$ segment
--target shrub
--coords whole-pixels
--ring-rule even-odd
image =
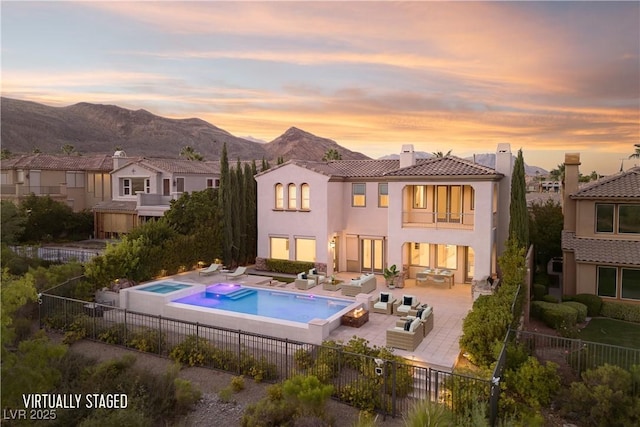
[[[294,360],[298,369],[303,370],[307,370],[313,366],[313,357],[310,351],[304,348],[300,348],[294,352]]]
[[[126,325],[123,323],[118,323],[106,329],[98,334],[98,339],[105,342],[109,344],[120,345],[125,345]]]
[[[539,284],[534,284],[533,287],[533,298],[536,300],[542,300],[543,296],[547,295],[547,289],[545,285]]]
[[[531,411],[538,412],[540,408],[548,406],[553,398],[560,389],[560,378],[557,372],[558,365],[549,361],[543,365],[535,357],[530,356],[522,365],[515,369],[510,369],[505,372],[505,380],[501,385],[506,392],[506,396],[502,403],[504,412],[516,415]]]
[[[220,401],[225,403],[229,403],[233,401],[233,392],[231,388],[229,387],[225,387],[218,392],[218,397]]]
[[[186,414],[200,399],[202,395],[201,391],[190,382],[190,381],[179,378],[174,378],[175,398],[175,404],[174,409],[177,414]]]
[[[208,341],[195,335],[189,335],[183,342],[177,345],[170,351],[169,356],[174,361],[191,366],[203,366],[211,361],[213,352],[213,348]]]
[[[254,404],[248,405],[243,415],[241,423],[242,427],[258,427],[285,426],[289,425],[296,414],[296,408],[292,402],[284,398],[281,383],[267,388],[267,396]]]
[[[338,397],[344,402],[359,409],[367,411],[374,411],[376,408],[381,407],[381,400],[380,385],[377,379],[369,378],[357,379],[338,390]]]
[[[322,384],[316,376],[303,376],[299,375],[291,378],[283,383],[283,391],[285,398],[293,400],[295,405],[299,410],[301,415],[310,415],[321,416],[325,411],[326,402],[333,392],[334,386]]]
[[[540,319],[548,326],[557,329],[561,326],[570,327],[575,325],[577,320],[577,311],[572,307],[561,304],[552,303],[541,301],[535,301],[531,303],[531,314],[535,317]]]
[[[574,308],[577,312],[577,323],[583,323],[586,319],[588,311],[588,309],[586,305],[582,303],[575,301],[565,301],[567,302],[563,302],[560,304]]]
[[[558,303],[559,301],[559,299],[555,296],[548,294],[542,296],[541,300],[546,302],[553,303]]]
[[[600,315],[601,309],[603,304],[602,300],[599,296],[592,294],[578,294],[573,296],[571,300],[579,302],[587,306],[588,313],[586,314],[590,317],[595,317]]]
[[[165,335],[153,328],[143,328],[131,335],[131,336],[128,340],[127,345],[140,351],[159,354],[166,345]]]
[[[623,320],[638,323],[640,323],[640,306],[635,304],[613,301],[604,301],[602,304],[601,315],[607,317],[619,320]]]
[[[266,259],[266,265],[268,270],[273,272],[289,274],[297,274],[301,272],[305,272],[315,267],[314,262],[294,261],[279,259]]]
[[[455,422],[454,414],[445,404],[433,402],[427,399],[413,404],[410,408],[405,418],[405,427],[430,427],[451,426],[456,425]]]
[[[574,417],[588,426],[598,426],[605,425],[616,426],[637,425],[640,421],[640,401],[637,394],[638,386],[637,381],[633,380],[632,374],[619,367],[606,364],[597,368],[585,371],[582,375],[583,381],[571,383],[568,396],[562,407],[562,412],[567,416]],[[636,372],[636,366],[631,371]]]
[[[238,392],[242,391],[245,387],[244,376],[240,375],[241,376],[235,376],[231,379],[231,383],[230,384],[231,388],[234,392]]]

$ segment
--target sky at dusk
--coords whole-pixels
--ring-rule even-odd
[[[640,141],[640,2],[628,2],[203,2],[23,2],[1,1],[2,96],[64,107],[79,102],[111,104],[174,118],[199,117],[235,135],[271,141],[293,125],[375,158],[400,151],[401,144],[413,143],[417,151],[448,152],[462,157],[495,151],[497,143],[509,142],[514,153],[522,147],[526,163],[551,170],[563,162],[565,152],[581,152],[583,173],[613,174]],[[624,161],[625,170],[635,161]]]

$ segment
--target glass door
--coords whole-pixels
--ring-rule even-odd
[[[366,272],[376,272],[381,273],[383,269],[383,239],[377,239],[361,238],[361,271]]]

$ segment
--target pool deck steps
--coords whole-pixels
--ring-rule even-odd
[[[237,300],[247,296],[255,294],[256,290],[243,288],[237,291],[231,292],[225,295],[225,297],[230,299],[233,300]]]

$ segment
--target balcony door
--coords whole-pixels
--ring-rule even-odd
[[[383,270],[383,253],[384,243],[383,239],[360,238],[360,249],[361,271],[366,272],[374,272],[381,273]]]

